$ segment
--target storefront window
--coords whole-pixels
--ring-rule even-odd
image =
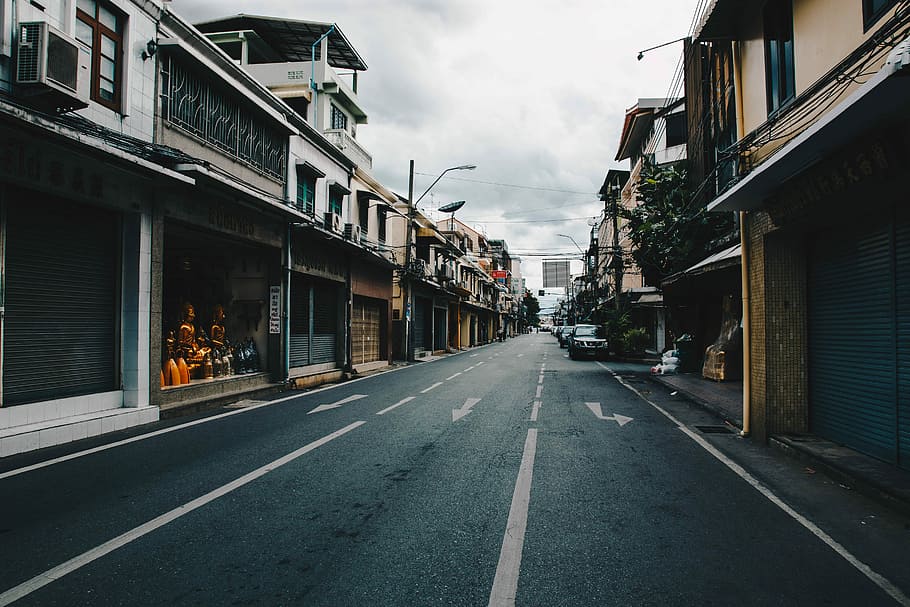
[[[268,333],[267,310],[268,276],[267,257],[262,250],[213,235],[202,234],[179,226],[169,226],[166,231],[163,280],[162,351],[161,387],[166,388],[259,372],[267,367],[264,355]]]

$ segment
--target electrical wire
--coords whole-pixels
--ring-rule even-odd
[[[545,187],[503,183],[497,182],[477,180],[445,175],[443,179],[497,186],[523,189],[580,195],[596,196],[597,192],[584,192],[558,188],[549,188]],[[425,173],[415,172],[416,175],[428,176],[435,177],[435,175]]]

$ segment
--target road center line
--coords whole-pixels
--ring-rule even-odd
[[[438,386],[442,385],[443,382],[438,382],[421,391],[422,394],[426,393],[438,387]]]
[[[535,397],[540,399],[543,388],[542,384],[537,386],[536,396]]]
[[[417,397],[410,396],[403,399],[397,403],[378,412],[377,411],[377,415],[383,415],[388,412],[410,401],[415,399]]]
[[[670,420],[685,434],[783,511],[829,547],[901,605],[910,606],[910,598],[886,578],[874,571],[816,525],[791,507],[765,485],[703,438],[686,427],[670,413],[644,396],[635,388],[627,383],[616,373],[603,363],[596,363],[611,373],[617,381]]]
[[[446,381],[452,380],[453,379],[461,375],[462,373],[460,372],[456,372],[456,373],[446,379]]]
[[[536,400],[533,405],[532,411],[530,419],[531,422],[537,422],[540,409],[542,404],[540,400]]]
[[[534,462],[537,442],[537,429],[531,428],[528,433],[516,483],[496,573],[491,591],[488,607],[514,607],[529,506]]]
[[[463,370],[464,373],[466,373],[474,369],[474,365]]]
[[[174,509],[57,566],[0,594],[0,606],[8,605],[135,540],[140,538],[209,503],[239,488],[292,461],[365,424],[365,421],[358,421],[304,446],[229,483]]]
[[[543,375],[539,375],[539,378],[538,383],[541,384],[542,384],[544,380],[544,376]]]

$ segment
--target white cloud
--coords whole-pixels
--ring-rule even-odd
[[[289,0],[175,0],[172,9],[193,22],[243,13],[337,23],[370,68],[358,80],[360,99],[370,115],[369,123],[358,128],[358,139],[373,154],[375,176],[392,189],[406,194],[408,161],[414,158],[418,175],[414,183],[417,195],[445,168],[470,162],[479,166],[474,172],[450,173],[432,190],[437,203],[463,199],[469,201],[457,217],[485,219],[488,236],[505,239],[514,251],[575,251],[574,245],[556,233],[569,234],[584,248],[591,228],[584,222],[509,224],[491,221],[596,217],[602,208],[595,195],[608,168],[628,168],[613,161],[625,111],[640,97],[664,97],[683,47],[679,43],[649,52],[641,63],[636,60],[637,51],[687,35],[698,0],[317,0],[303,3]],[[526,257],[521,267],[530,289],[542,287],[539,258]],[[561,193],[473,183],[462,179],[560,189],[591,194]]]

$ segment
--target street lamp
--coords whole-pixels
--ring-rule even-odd
[[[406,229],[405,258],[405,271],[401,276],[401,285],[403,289],[402,298],[405,303],[405,308],[403,316],[403,348],[406,362],[412,359],[410,340],[410,323],[412,304],[412,291],[410,287],[410,279],[406,273],[410,268],[413,233],[413,218],[416,205],[441,179],[447,172],[459,170],[476,170],[476,165],[470,164],[460,165],[448,168],[441,172],[425,191],[414,201],[413,196],[414,174],[414,160],[410,160],[409,167],[408,202],[408,217]]]
[[[568,239],[573,242],[573,243],[582,255],[584,256],[584,252],[574,239],[571,236],[563,234],[557,234],[557,236],[563,237]]]

